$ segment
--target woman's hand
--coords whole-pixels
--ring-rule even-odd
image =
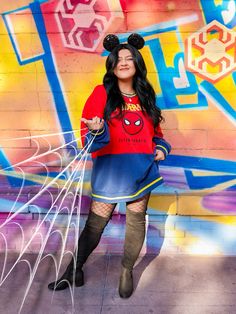
[[[89,130],[93,130],[93,131],[102,129],[104,125],[104,119],[102,119],[96,116],[97,117],[93,117],[93,118],[88,120],[84,118],[81,118],[81,121],[85,123],[89,129]]]
[[[157,161],[164,160],[165,158],[165,157],[164,153],[160,150],[157,149],[155,155],[154,160]]]

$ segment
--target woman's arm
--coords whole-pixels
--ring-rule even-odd
[[[101,85],[97,86],[87,100],[83,109],[81,121],[81,139],[83,147],[89,146],[88,152],[90,153],[98,150],[108,144],[110,139],[108,126],[106,122],[104,122],[103,117],[104,108],[106,103],[106,92],[104,87]]]
[[[160,125],[158,125],[155,129],[155,134],[153,138],[153,140],[156,145],[155,161],[156,160],[164,160],[168,154],[169,154],[171,150],[171,145],[163,138],[163,134]]]

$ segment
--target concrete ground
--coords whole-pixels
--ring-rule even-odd
[[[14,267],[0,287],[0,314],[7,314],[23,313],[28,314],[67,314],[71,313],[90,314],[107,313],[118,314],[144,314],[148,313],[165,314],[236,314],[236,257],[205,257],[181,255],[148,255],[140,258],[134,271],[135,291],[129,299],[121,299],[118,294],[118,286],[121,256],[117,255],[105,255],[95,254],[91,255],[85,267],[85,274],[86,284],[82,287],[75,288],[74,291],[66,290],[53,293],[47,289],[47,284],[54,279],[55,269],[51,259],[47,258],[40,262],[31,286],[27,292],[27,284],[29,280],[29,267],[33,267],[36,258],[36,254],[28,254],[24,256],[26,262],[20,262]],[[11,253],[8,257],[3,279],[17,258],[17,253]],[[1,271],[4,264],[4,255],[2,254],[0,260]],[[63,265],[68,262],[64,260]]]

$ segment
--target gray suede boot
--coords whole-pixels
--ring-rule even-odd
[[[122,268],[119,285],[119,294],[121,298],[128,298],[132,295],[133,291],[133,277],[132,270],[142,248],[145,237],[145,218],[146,212],[133,212],[127,209],[126,212],[126,229],[124,249],[124,254],[122,260]]]

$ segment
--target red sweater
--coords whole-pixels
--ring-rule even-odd
[[[162,182],[158,169],[158,163],[154,161],[155,149],[161,149],[166,156],[170,150],[170,145],[163,139],[163,135],[160,126],[154,128],[152,119],[141,108],[138,97],[135,96],[130,98],[124,97],[126,103],[126,107],[121,118],[116,117],[117,112],[113,113],[109,122],[104,124],[104,128],[102,130],[90,132],[85,124],[81,122],[81,134],[83,146],[90,145],[89,152],[91,152],[94,163],[92,175],[92,196],[96,199],[105,202],[113,203],[119,201],[128,201],[143,196]],[[94,90],[87,100],[83,110],[82,117],[87,119],[91,119],[96,116],[103,118],[107,97],[106,91],[103,85],[98,85]]]

